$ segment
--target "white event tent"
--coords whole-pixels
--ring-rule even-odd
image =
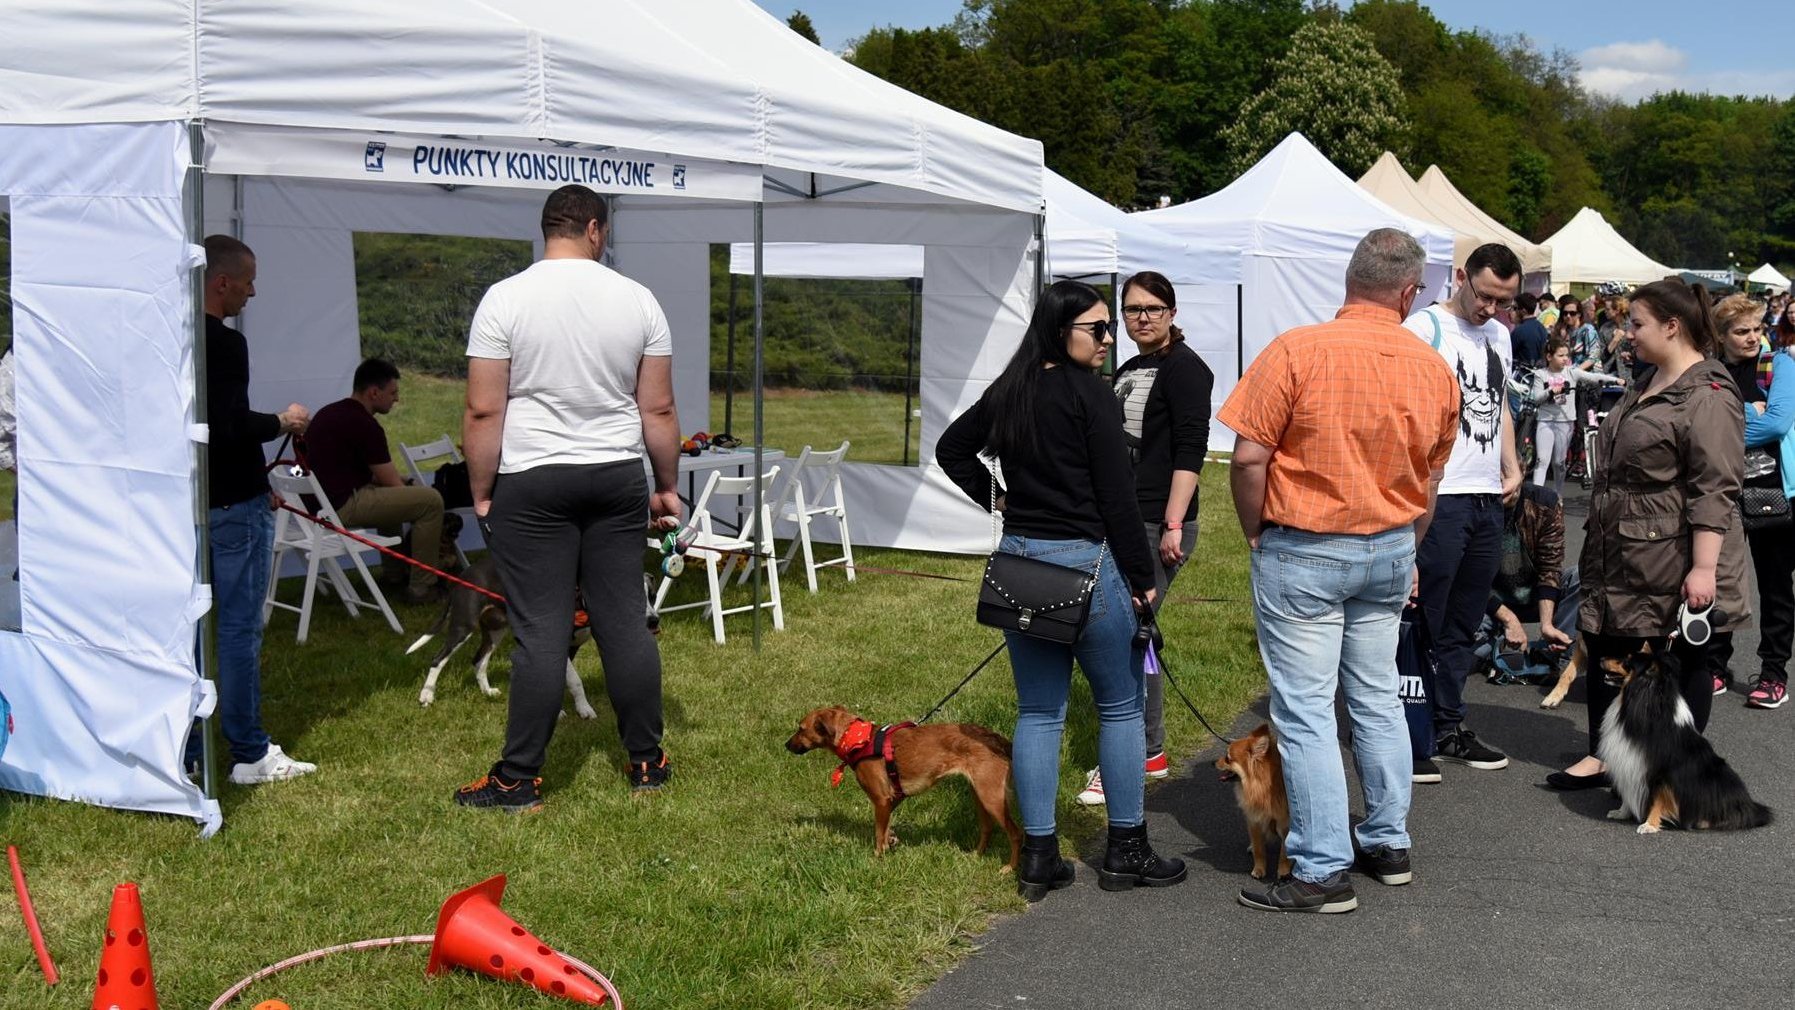
[[[1299,133],[1292,133],[1242,176],[1212,195],[1177,206],[1134,214],[1189,244],[1190,254],[1178,283],[1179,323],[1188,334],[1202,334],[1205,345],[1222,351],[1200,348],[1216,376],[1215,403],[1220,405],[1258,352],[1285,329],[1332,319],[1343,301],[1346,266],[1359,241],[1370,231],[1384,226],[1405,230],[1420,242],[1427,256],[1423,291],[1416,305],[1427,305],[1441,296],[1451,275],[1454,236],[1448,229],[1398,212],[1355,184]],[[1218,422],[1211,427],[1212,448],[1231,449],[1234,435]]]
[[[215,830],[220,808],[182,774],[180,755],[192,719],[212,706],[193,648],[210,600],[204,574],[202,343],[196,346],[203,233],[233,231],[258,251],[258,297],[245,314],[257,408],[340,399],[360,355],[351,239],[357,230],[535,240],[543,192],[573,180],[614,195],[613,264],[657,293],[675,334],[675,384],[685,431],[708,424],[709,244],[736,241],[882,241],[923,246],[922,467],[855,467],[850,482],[857,537],[868,543],[978,551],[988,542],[988,522],[929,462],[938,433],[994,379],[1022,332],[1038,285],[1042,192],[1041,146],[960,116],[862,73],[799,37],[747,0],[620,0],[600,5],[567,0],[315,0],[299,6],[232,0],[22,0],[0,8],[0,188],[11,208],[20,471],[21,631],[0,633],[0,688],[13,703],[16,731],[0,769],[0,788],[191,817]]]
[[[1676,276],[1678,271],[1657,262],[1631,245],[1594,209],[1585,206],[1562,228],[1547,240],[1553,251],[1552,281],[1559,290],[1567,290],[1570,284],[1598,284],[1609,280],[1636,285]]]
[[[1534,243],[1505,226],[1464,196],[1437,165],[1429,165],[1417,182],[1419,189],[1435,206],[1456,209],[1459,219],[1469,223],[1482,242],[1498,242],[1508,246],[1521,260],[1524,277],[1523,290],[1537,293],[1545,291],[1549,284],[1554,265],[1553,250],[1550,244]]]
[[[1759,285],[1780,292],[1786,292],[1790,289],[1791,281],[1769,264],[1765,263],[1750,274],[1746,279],[1749,283]]]

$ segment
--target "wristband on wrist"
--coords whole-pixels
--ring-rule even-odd
[[[1180,521],[1169,521],[1162,524],[1165,529],[1171,531],[1181,531],[1183,527],[1183,523]]]

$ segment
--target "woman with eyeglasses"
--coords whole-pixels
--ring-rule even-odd
[[[1786,464],[1795,441],[1790,434],[1795,415],[1795,358],[1791,358],[1788,336],[1773,351],[1765,337],[1764,304],[1737,293],[1721,301],[1714,310],[1722,360],[1744,402],[1745,432],[1745,488],[1763,489],[1758,495],[1743,489],[1741,495],[1756,500],[1764,491],[1786,500],[1795,494],[1795,483]],[[1795,534],[1786,511],[1780,518],[1767,518],[1746,524],[1745,535],[1759,590],[1760,634],[1758,652],[1760,671],[1746,697],[1747,707],[1775,709],[1786,700],[1787,665],[1795,637]],[[1732,680],[1728,665],[1733,652],[1730,632],[1716,632],[1711,646],[1709,667],[1716,696],[1725,693]],[[1773,381],[1774,370],[1780,366],[1788,377],[1779,389]]]
[[[1154,560],[1155,610],[1163,605],[1169,585],[1197,542],[1198,480],[1208,444],[1214,376],[1209,366],[1184,343],[1184,334],[1176,324],[1176,295],[1170,280],[1155,271],[1141,271],[1123,283],[1121,313],[1128,333],[1139,353],[1117,369],[1111,383],[1121,405],[1138,503]],[[1144,703],[1146,776],[1160,779],[1170,774],[1165,749],[1162,677],[1147,676]],[[1101,768],[1091,769],[1077,801],[1088,806],[1106,802]]]
[[[945,430],[936,447],[937,460],[951,479],[978,505],[1003,513],[1002,551],[1098,574],[1086,625],[1076,644],[1067,646],[1006,630],[1019,710],[1012,748],[1012,774],[1026,839],[1017,873],[1018,891],[1031,902],[1074,881],[1073,865],[1059,856],[1055,815],[1062,736],[1074,657],[1088,682],[1099,720],[1099,765],[1106,781],[1109,840],[1099,882],[1107,890],[1177,884],[1187,875],[1182,861],[1158,857],[1148,843],[1144,821],[1143,651],[1134,646],[1137,616],[1155,601],[1153,552],[1144,533],[1119,401],[1098,374],[1117,332],[1101,293],[1086,283],[1062,280],[1043,292],[1015,355],[984,395]],[[979,457],[982,453],[1002,463],[1003,486]]]

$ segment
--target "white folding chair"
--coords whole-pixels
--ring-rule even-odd
[[[776,519],[796,523],[797,533],[780,563],[782,567],[789,566],[795,554],[801,547],[809,592],[817,593],[816,571],[824,567],[842,565],[849,583],[856,580],[850,536],[847,525],[847,512],[839,470],[851,443],[845,440],[838,449],[826,452],[816,452],[806,444],[788,479],[775,498],[773,513]],[[820,517],[830,517],[837,523],[843,555],[822,561],[815,560],[811,530],[812,521]],[[806,477],[816,489],[815,502],[807,500]]]
[[[353,618],[359,616],[358,609],[377,609],[395,633],[404,632],[361,555],[374,550],[282,509],[276,513],[273,560],[264,604],[263,621],[265,627],[276,607],[300,615],[296,640],[300,645],[306,642],[320,570],[328,579],[331,587]],[[273,491],[294,507],[310,509],[313,514],[340,528],[345,528],[312,473],[295,474],[283,465],[268,474]],[[301,604],[295,605],[276,600],[279,571],[285,556],[297,551],[306,561],[306,577]],[[344,557],[354,564],[371,596],[371,602],[360,597],[342,565]],[[371,530],[353,531],[383,546],[396,546],[401,538],[381,536]]]
[[[714,498],[752,498],[756,481],[753,476],[725,477],[718,471],[713,471],[693,507],[690,519],[678,535],[682,541],[691,540],[685,555],[689,571],[691,564],[703,565],[708,585],[708,597],[706,601],[669,607],[661,606],[674,580],[663,576],[655,596],[655,610],[663,615],[676,610],[705,608],[711,616],[715,642],[725,642],[724,616],[755,610],[756,603],[727,608],[723,606],[722,587],[741,552],[770,558],[774,550],[770,503],[763,499],[759,521],[743,523],[740,534],[718,533],[711,503]],[[778,565],[767,565],[769,598],[757,606],[771,609],[775,631],[784,629]],[[761,478],[767,487],[774,483],[780,468],[774,465]],[[658,540],[649,540],[650,547],[658,546]]]
[[[409,477],[420,486],[432,486],[425,477],[427,464],[431,472],[443,463],[464,463],[464,457],[450,435],[446,434],[439,439],[420,445],[415,446],[399,443],[400,456]],[[449,510],[463,516],[464,529],[472,529],[476,538],[481,534],[472,507],[461,507]],[[464,551],[457,542],[456,553],[461,566],[465,569],[469,563]]]

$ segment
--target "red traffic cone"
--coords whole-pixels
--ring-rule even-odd
[[[110,908],[92,1010],[159,1010],[140,897],[136,883],[123,883],[116,886]]]
[[[544,992],[588,1005],[602,1005],[608,995],[584,973],[505,914],[499,907],[507,880],[503,873],[449,897],[441,908],[426,974],[435,975],[457,966],[501,979],[523,982]]]

